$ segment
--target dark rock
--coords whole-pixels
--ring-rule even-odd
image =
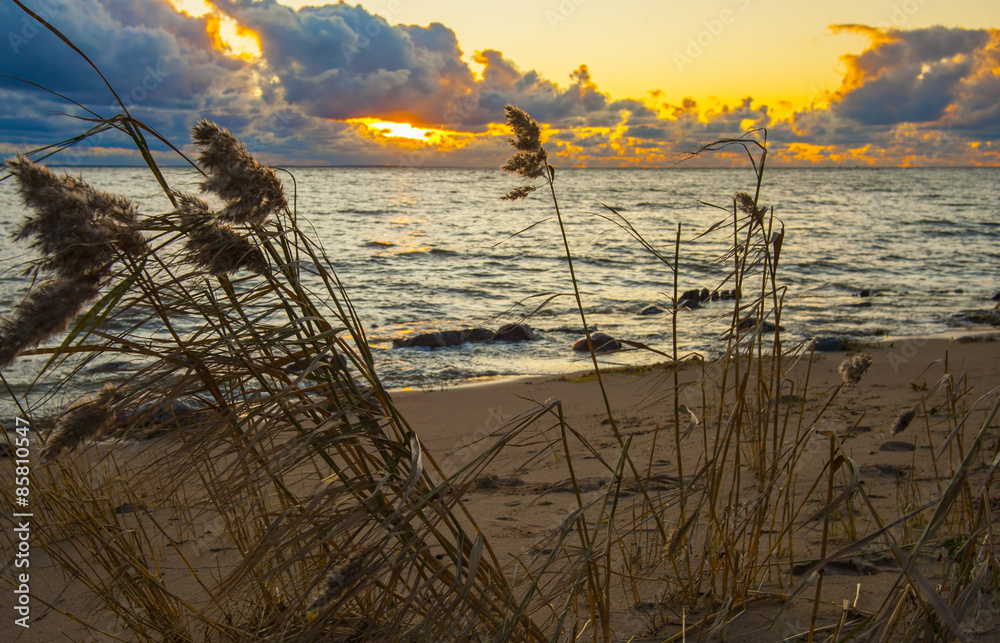
[[[1000,301],[1000,290],[998,290],[992,295],[991,300],[994,301]]]
[[[467,342],[478,343],[496,340],[513,342],[524,341],[534,339],[534,334],[531,328],[525,324],[509,324],[500,328],[496,333],[484,328],[473,328],[469,329],[440,331],[416,335],[412,337],[393,339],[394,348],[426,348],[433,349],[459,346]]]
[[[977,325],[1000,326],[1000,312],[992,310],[990,311],[966,311],[952,316],[951,321],[953,325],[957,325],[968,324]]]
[[[699,297],[700,301],[708,301],[710,298],[710,293],[708,289],[707,288],[703,288],[700,292],[700,296]]]
[[[557,327],[555,328],[546,329],[545,332],[550,333],[561,333],[575,335],[585,334],[585,331],[580,327]],[[598,330],[598,326],[589,326],[588,329],[592,334]]]
[[[739,324],[739,329],[744,330],[752,329],[756,330],[757,326],[757,320],[753,317],[746,317]],[[775,328],[774,324],[766,321],[761,322],[762,331],[766,333],[769,332],[773,332]]]
[[[691,289],[683,292],[680,297],[682,301],[686,299],[693,300],[701,300],[701,291],[697,289]]]
[[[443,331],[439,333],[442,342],[444,347],[459,346],[465,342],[462,331],[458,330],[451,330],[449,331]]]
[[[678,309],[682,309],[695,310],[701,307],[701,302],[697,299],[682,299],[678,305]]]
[[[462,332],[463,337],[467,342],[478,343],[492,340],[494,336],[493,332],[484,328],[473,328],[469,329],[464,329]]]
[[[815,339],[815,350],[818,352],[837,352],[847,350],[843,340],[837,337],[824,337]]]
[[[424,333],[412,337],[395,339],[393,342],[394,347],[442,348],[461,345],[464,341],[461,331],[438,331],[440,332]]]
[[[858,293],[858,297],[865,298],[869,297],[872,295],[872,291],[869,289],[861,289]]]
[[[591,337],[595,353],[601,353],[621,349],[622,345],[618,340],[604,333],[593,333]],[[579,340],[572,346],[572,350],[579,352],[589,352],[587,338],[585,337]]]
[[[643,316],[654,315],[658,315],[666,312],[666,310],[655,304],[650,304],[639,311],[639,315]]]
[[[871,301],[861,301],[854,303],[850,304],[850,307],[857,308],[871,308],[873,305]]]
[[[498,329],[493,339],[499,341],[517,342],[534,340],[535,336],[533,330],[526,324],[521,323],[517,324],[507,324]]]

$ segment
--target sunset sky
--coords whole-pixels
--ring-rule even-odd
[[[209,117],[235,131],[264,162],[291,165],[497,165],[508,152],[502,106],[511,101],[544,123],[546,147],[557,166],[671,166],[701,143],[766,126],[774,165],[867,166],[1000,165],[1000,11],[995,0],[857,0],[818,3],[787,0],[713,0],[700,3],[644,0],[509,0],[500,4],[451,0],[380,0],[312,6],[298,0],[101,0],[35,0],[26,3],[88,53],[127,102],[133,115],[180,145],[197,117]],[[98,77],[64,45],[7,0],[0,0],[0,30],[7,35],[1,56],[3,73],[44,86],[108,118],[120,111]],[[86,113],[72,103],[28,84],[1,79],[0,153],[6,156],[75,136],[89,125],[65,115]],[[73,164],[137,164],[124,136],[109,136],[87,141],[52,161]]]

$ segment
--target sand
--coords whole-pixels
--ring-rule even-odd
[[[560,407],[568,425],[590,444],[572,436],[567,440],[580,494],[585,501],[604,492],[622,450],[614,434],[597,381],[591,373],[583,372],[560,377],[527,377],[427,391],[394,391],[391,397],[420,438],[423,445],[446,473],[459,471],[496,443],[510,422],[550,409],[517,435],[499,455],[474,475],[462,498],[512,579],[520,567],[550,553],[553,534],[577,506],[555,410]],[[845,447],[860,469],[861,482],[884,516],[895,517],[906,503],[931,500],[950,476],[949,464],[958,460],[957,450],[934,464],[929,452],[943,444],[950,430],[943,413],[921,414],[905,432],[891,437],[890,428],[900,412],[917,405],[947,371],[968,387],[965,399],[969,404],[1000,384],[1000,346],[995,335],[980,335],[972,341],[965,337],[902,338],[857,350],[873,354],[873,365],[858,385],[844,388],[816,428],[843,436]],[[720,420],[711,410],[720,393],[716,364],[693,362],[676,371],[680,383],[690,385],[679,398],[700,420],[693,428],[685,415],[681,430],[693,429],[682,441],[679,468],[674,434],[673,367],[661,366],[606,373],[605,382],[615,423],[652,493],[673,494],[704,464],[705,445],[711,442]],[[53,563],[38,551],[32,561],[32,592],[36,598],[30,631],[14,627],[9,609],[0,621],[0,632],[24,641],[109,640],[59,612],[69,613],[99,630],[115,631],[114,619],[78,581],[66,581]],[[702,617],[704,612],[680,613],[664,590],[662,566],[630,591],[625,583],[613,589],[613,631],[617,640],[661,640]],[[721,632],[745,642],[782,640],[808,628],[811,603],[799,600],[775,621],[782,603],[776,597],[789,594],[800,577],[786,573],[758,589],[761,600],[750,603]],[[820,623],[836,623],[845,600],[859,613],[876,609],[898,575],[898,565],[888,556],[862,567],[845,564],[827,569]],[[204,524],[199,539],[185,544],[186,564],[176,558],[164,562],[164,578],[176,584],[191,583],[188,563],[207,577],[234,564],[233,546],[217,536],[220,525]],[[811,417],[842,381],[838,369],[847,353],[816,353],[812,360],[806,417]],[[170,436],[139,444],[91,447],[132,461],[169,443]],[[803,566],[817,557],[822,520],[803,530],[797,541]],[[803,471],[819,473],[827,456],[827,438],[817,434],[803,457]],[[799,398],[808,360],[804,359],[792,373],[797,388],[785,399],[792,406]],[[150,506],[151,515],[164,524],[184,517],[173,507]],[[940,547],[928,552],[925,569],[929,577],[941,570]],[[998,450],[996,429],[984,443],[983,462],[988,463]],[[639,496],[625,477],[622,510],[627,512]],[[987,636],[1000,636],[995,623],[972,623]],[[875,528],[870,519],[859,519],[858,534]],[[813,480],[805,476],[797,482],[805,490]],[[966,441],[979,427],[971,425],[964,431]],[[9,579],[13,570],[8,563],[2,578]],[[5,553],[14,543],[3,539]],[[844,533],[833,540],[846,543]]]

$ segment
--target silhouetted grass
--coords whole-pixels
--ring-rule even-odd
[[[89,123],[82,138],[112,126],[128,132],[173,205],[172,212],[139,214],[124,195],[110,195],[20,157],[6,163],[33,214],[22,234],[42,255],[27,268],[38,278],[0,332],[4,364],[27,355],[49,356],[40,371],[70,381],[97,357],[115,354],[136,367],[64,411],[44,437],[32,487],[38,547],[94,598],[97,613],[65,615],[99,633],[130,640],[428,640],[525,641],[623,638],[618,621],[627,610],[646,604],[644,629],[659,640],[715,639],[748,605],[773,600],[775,617],[806,604],[801,632],[807,640],[965,639],[969,617],[999,607],[990,487],[1000,456],[984,462],[1000,407],[996,389],[972,401],[966,379],[948,374],[888,431],[895,435],[924,423],[930,441],[928,402],[948,423],[950,434],[930,455],[942,480],[933,499],[924,501],[915,480],[899,485],[899,515],[881,516],[867,493],[842,433],[825,430],[823,422],[848,386],[863,387],[871,356],[854,356],[842,365],[843,382],[830,390],[811,390],[812,345],[785,345],[780,324],[785,291],[778,273],[785,226],[762,201],[767,153],[765,130],[707,145],[698,154],[735,149],[745,152],[755,176],[755,192],[725,196],[717,223],[687,242],[678,223],[673,249],[660,251],[612,207],[601,213],[673,271],[669,350],[623,341],[624,350],[648,350],[670,359],[659,396],[672,415],[673,477],[652,473],[658,425],[646,463],[615,416],[588,325],[567,228],[537,123],[516,107],[506,109],[517,152],[504,169],[548,186],[572,287],[616,448],[609,459],[567,418],[558,399],[538,404],[501,426],[497,439],[453,473],[446,473],[397,410],[378,376],[364,327],[320,242],[306,234],[277,174],[257,163],[231,133],[205,120],[193,128],[203,186],[213,203],[170,188],[141,134],[151,130],[124,113]],[[549,530],[545,543],[502,565],[462,497],[499,456],[518,450],[522,440],[543,443],[572,489],[574,508]],[[724,356],[710,362],[678,354],[679,285],[686,246],[710,235],[728,238],[716,289],[733,289]],[[828,604],[823,571],[837,564],[867,569],[857,555],[877,546],[899,566],[898,575],[877,611]],[[947,542],[948,555],[934,584],[917,561],[934,542]],[[580,453],[589,454],[606,476],[596,488],[580,475]],[[524,199],[538,186],[524,185],[505,196]],[[4,473],[0,485],[9,496],[14,481]]]

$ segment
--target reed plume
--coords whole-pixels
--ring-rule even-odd
[[[739,192],[734,195],[737,207],[740,211],[750,216],[757,222],[762,222],[763,218],[766,213],[767,208],[763,206],[759,207],[756,205],[752,196],[745,192]]]
[[[137,211],[128,199],[96,190],[84,181],[64,174],[60,176],[20,155],[5,163],[20,185],[19,191],[26,206],[35,212],[25,220],[15,239],[21,241],[34,238],[33,246],[43,255],[37,265],[67,279],[84,275],[105,275],[119,252],[136,256],[148,250],[145,241],[138,229]]]
[[[190,215],[183,220],[185,226],[190,226],[186,246],[189,261],[214,276],[228,275],[243,270],[259,275],[267,271],[268,265],[264,254],[247,239],[228,227],[208,218],[200,218]]]
[[[551,179],[553,170],[547,163],[547,154],[540,142],[540,129],[536,121],[518,107],[508,104],[505,108],[507,121],[515,136],[507,140],[517,150],[502,167],[503,172],[515,174],[527,179],[536,179],[544,175]],[[526,197],[537,188],[532,185],[524,185],[511,190],[500,198],[506,201],[515,201]]]
[[[852,386],[859,383],[872,364],[872,355],[868,353],[856,355],[843,361],[839,367],[839,371],[845,384]]]
[[[24,351],[35,346],[66,329],[76,318],[86,304],[99,294],[99,278],[92,274],[85,274],[74,278],[58,277],[41,283],[32,288],[15,309],[12,317],[0,320],[0,369],[6,368]]]
[[[50,461],[64,451],[71,451],[86,439],[99,437],[108,431],[114,423],[115,413],[112,404],[128,387],[120,388],[108,383],[93,397],[86,397],[74,403],[56,420],[54,427],[41,451],[42,460]]]
[[[366,548],[353,556],[337,568],[322,582],[319,594],[306,609],[306,612],[314,615],[316,611],[336,600],[347,588],[361,576],[366,575],[365,570],[366,564],[372,556],[372,549]]]
[[[892,426],[890,430],[890,435],[895,436],[906,430],[916,415],[916,410],[912,408],[899,414]]]
[[[214,193],[228,203],[218,214],[220,218],[237,223],[261,225],[269,215],[288,208],[281,183],[273,171],[260,165],[248,152],[245,146],[229,131],[210,121],[203,119],[193,127],[192,137],[199,148],[198,161],[209,175],[202,184],[203,191]]]

